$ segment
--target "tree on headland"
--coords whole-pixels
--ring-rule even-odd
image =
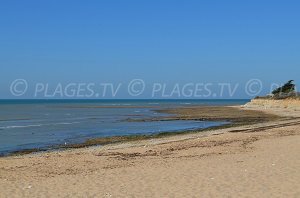
[[[295,93],[295,86],[294,82],[293,84],[294,80],[290,80],[282,86],[272,91],[272,94],[275,96],[287,95]]]

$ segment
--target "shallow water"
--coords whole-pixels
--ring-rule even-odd
[[[166,116],[166,114],[156,113],[154,110],[161,108],[194,105],[224,105],[245,104],[248,100],[103,100],[57,100],[53,101],[41,100],[0,100],[0,154],[3,154],[19,150],[37,148],[46,148],[54,145],[74,143],[79,143],[91,138],[126,135],[149,134],[164,132],[170,132],[195,129],[221,125],[226,122],[187,121],[163,121],[141,122],[127,122],[126,119],[136,119],[153,117]]]

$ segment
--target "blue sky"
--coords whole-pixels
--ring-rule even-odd
[[[133,1],[129,0],[123,1],[108,0],[102,1],[53,1],[18,1],[12,0],[0,2],[0,66],[1,70],[0,89],[0,98],[12,98],[9,89],[10,83],[17,78],[25,79],[31,83],[41,82],[53,84],[57,83],[80,82],[109,82],[113,83],[126,82],[136,78],[143,79],[146,83],[163,82],[168,84],[194,82],[210,82],[215,83],[219,82],[242,83],[254,78],[261,79],[265,86],[262,93],[268,93],[270,83],[281,83],[293,78],[300,84],[300,11],[300,1],[237,1],[217,1],[213,0],[209,1]],[[243,98],[248,97],[241,91],[236,94],[234,98]],[[121,94],[120,98],[127,97]]]

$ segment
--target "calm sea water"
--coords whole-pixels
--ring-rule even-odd
[[[180,106],[201,105],[228,105],[245,104],[249,100],[0,100],[0,154],[6,154],[17,150],[37,148],[48,148],[54,145],[73,143],[79,143],[91,138],[100,137],[140,134],[152,134],[162,132],[171,132],[176,131],[210,127],[224,124],[224,122],[186,121],[163,121],[141,122],[127,122],[126,119],[138,119],[163,116],[167,114],[156,113],[154,110],[164,108]]]

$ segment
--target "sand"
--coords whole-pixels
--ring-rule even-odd
[[[276,112],[277,115],[284,115],[282,119],[274,121],[190,134],[179,135],[175,136],[102,146],[24,155],[20,156],[0,158],[0,197],[300,197],[300,112],[285,110]],[[269,113],[275,113],[270,110],[263,110]]]

